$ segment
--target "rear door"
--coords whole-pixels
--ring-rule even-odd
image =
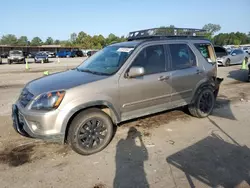
[[[168,47],[171,59],[171,76],[172,94],[171,99],[173,107],[177,106],[181,106],[189,103],[191,100],[193,90],[197,84],[202,78],[203,69],[197,65],[197,59],[195,55],[188,44],[186,43],[172,43],[174,44],[169,44]]]

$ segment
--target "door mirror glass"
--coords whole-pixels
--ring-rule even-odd
[[[133,67],[131,67],[128,72],[128,76],[129,78],[133,78],[137,77],[142,76],[145,74],[145,71],[143,67],[135,66]]]
[[[236,56],[236,53],[232,53],[232,56]]]

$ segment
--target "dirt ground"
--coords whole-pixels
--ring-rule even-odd
[[[24,138],[16,133],[12,128],[11,113],[11,106],[17,98],[22,87],[30,80],[43,76],[44,71],[54,72],[66,70],[74,67],[82,62],[84,58],[74,58],[72,59],[60,59],[59,64],[55,58],[49,64],[34,64],[30,59],[30,70],[26,71],[23,64],[8,65],[4,63],[0,68],[0,187],[7,188],[37,187],[35,188],[54,187],[66,188],[71,187],[77,188],[148,187],[156,188],[165,187],[250,187],[250,125],[249,121],[250,107],[250,84],[245,82],[247,72],[240,70],[240,66],[219,67],[219,76],[224,78],[214,111],[210,117],[203,119],[197,119],[190,116],[185,109],[178,109],[127,122],[118,127],[115,136],[107,148],[101,152],[90,156],[81,156],[75,153],[65,145],[45,142],[40,140]]]

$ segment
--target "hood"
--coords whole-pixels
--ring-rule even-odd
[[[21,54],[11,54],[8,56],[13,57],[23,57],[23,55]]]
[[[40,94],[43,93],[55,90],[59,90],[64,89],[66,90],[75,87],[96,81],[107,78],[108,76],[99,75],[95,75],[90,73],[82,72],[80,72],[76,70],[71,70],[63,72],[57,73],[34,80],[27,84],[26,88],[35,96]]]

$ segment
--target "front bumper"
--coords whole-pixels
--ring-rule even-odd
[[[43,62],[41,61],[45,62],[49,60],[45,58],[38,58],[36,59],[35,57],[35,62]]]
[[[24,58],[9,58],[7,59],[15,62],[25,61],[24,60]]]
[[[26,137],[37,138],[45,140],[51,140],[61,142],[65,141],[64,140],[64,134],[59,133],[61,132],[49,134],[44,131],[45,132],[35,132],[33,129],[33,127],[31,121],[28,121],[25,116],[21,111],[15,103],[13,106],[12,104],[12,113],[13,127],[16,131],[18,133],[21,135]],[[48,123],[50,123],[49,121]]]

